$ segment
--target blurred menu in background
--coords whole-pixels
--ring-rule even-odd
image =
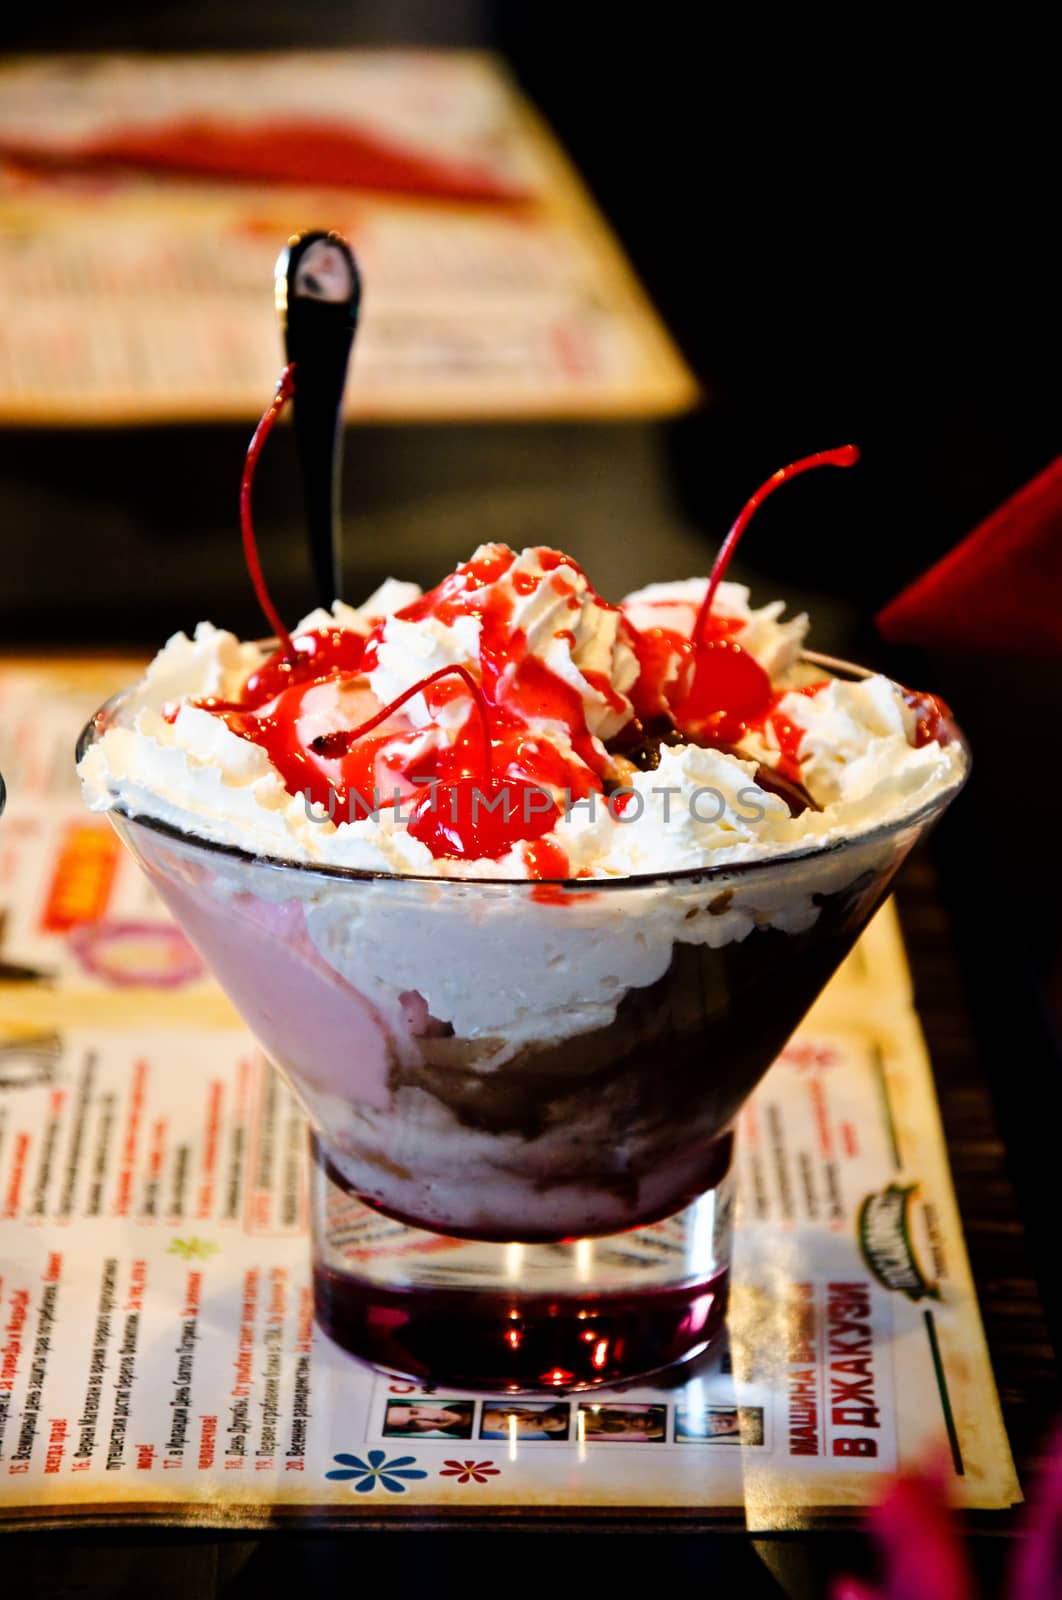
[[[681,411],[696,400],[696,385],[562,152],[490,56],[455,52],[355,51],[173,57],[72,56],[14,62],[0,69],[0,298],[20,311],[0,326],[0,423],[56,425],[252,419],[280,370],[278,340],[267,291],[279,242],[299,227],[335,227],[351,238],[368,286],[346,411],[352,420],[655,416]]]

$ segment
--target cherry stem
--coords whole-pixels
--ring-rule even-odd
[[[251,495],[254,476],[259,456],[284,406],[294,393],[294,362],[285,366],[277,385],[276,395],[257,425],[249,446],[240,486],[240,514],[244,556],[259,605],[272,631],[282,643],[284,654],[293,662],[297,654],[293,641],[268,593],[258,555],[251,513]]]
[[[848,445],[835,449],[816,453],[781,468],[765,481],[750,498],[732,526],[720,548],[710,574],[706,593],[696,620],[691,640],[696,648],[702,645],[709,615],[718,586],[724,575],[736,547],[750,520],[764,500],[789,479],[819,466],[830,465],[841,467],[853,466],[861,458],[857,446]]]
[[[473,696],[477,707],[483,732],[486,788],[493,782],[491,728],[486,700],[481,687],[466,667],[455,664],[443,667],[422,679],[398,696],[375,715],[350,731],[344,730],[318,736],[311,743],[311,749],[318,755],[334,757],[346,754],[360,738],[384,722],[405,703],[432,684],[450,675],[460,676]]]

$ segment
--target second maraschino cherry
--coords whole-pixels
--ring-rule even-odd
[[[716,593],[739,541],[753,515],[766,498],[789,479],[823,465],[848,467],[860,460],[857,447],[850,445],[816,453],[779,469],[755,491],[732,526],[717,555],[691,637],[691,652],[684,689],[670,695],[670,709],[679,728],[704,742],[737,743],[749,725],[768,711],[775,696],[768,673],[731,635],[725,621],[717,617],[712,608]]]

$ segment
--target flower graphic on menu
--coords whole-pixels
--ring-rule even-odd
[[[168,1246],[167,1253],[177,1255],[188,1261],[193,1260],[205,1260],[220,1250],[220,1246],[213,1241],[202,1239],[194,1235],[187,1238],[175,1238]]]
[[[490,1475],[499,1475],[501,1469],[489,1461],[478,1462],[471,1460],[460,1461],[447,1459],[440,1471],[440,1476],[454,1476],[460,1484],[471,1482],[485,1483]]]
[[[325,1474],[326,1478],[333,1480],[353,1480],[354,1491],[360,1494],[372,1492],[378,1483],[388,1492],[397,1494],[405,1492],[408,1484],[400,1481],[427,1478],[427,1472],[415,1466],[416,1456],[399,1456],[388,1462],[385,1451],[373,1450],[367,1453],[367,1459],[344,1453],[336,1454],[333,1459],[341,1465]]]

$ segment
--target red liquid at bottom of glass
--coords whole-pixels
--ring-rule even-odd
[[[733,1190],[730,1133],[718,1140],[714,1187],[673,1216],[599,1238],[507,1243],[437,1234],[371,1208],[343,1183],[323,1144],[315,1140],[311,1173],[315,1308],[318,1325],[345,1352],[381,1370],[430,1388],[444,1386],[504,1394],[561,1392],[627,1384],[677,1368],[701,1355],[722,1328],[727,1302]]]
[[[627,1383],[672,1369],[699,1356],[719,1332],[725,1315],[729,1270],[723,1267],[712,1279],[684,1287],[593,1296],[523,1295],[479,1291],[391,1290],[325,1268],[314,1267],[315,1314],[322,1330],[345,1351],[387,1372],[433,1388],[445,1386],[505,1393],[561,1392]]]

